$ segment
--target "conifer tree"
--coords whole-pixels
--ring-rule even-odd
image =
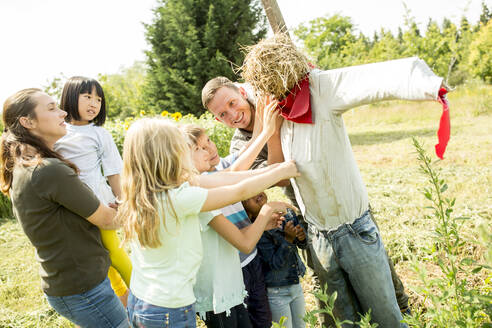
[[[230,65],[241,65],[244,56],[239,47],[257,43],[266,33],[266,21],[263,14],[262,9],[257,0],[158,0],[158,6],[154,10],[154,18],[151,24],[145,25],[146,31],[146,38],[151,47],[146,53],[149,70],[147,75],[146,92],[147,101],[153,111],[158,112],[165,110],[169,112],[193,113],[199,115],[203,113],[200,94],[202,88],[207,81],[215,76],[223,75],[235,81],[236,77]]]
[[[482,3],[482,12],[480,16],[480,23],[485,26],[492,17],[492,13],[487,6],[483,0]]]

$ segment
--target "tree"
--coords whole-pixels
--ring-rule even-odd
[[[390,60],[400,58],[402,51],[401,46],[399,40],[394,37],[391,31],[382,29],[380,33],[380,39],[376,42],[373,45],[369,52],[368,61],[366,62],[376,62]]]
[[[147,57],[148,71],[145,93],[147,98],[152,105],[153,111],[159,112],[165,110],[171,112],[178,111],[185,113],[201,114],[202,109],[201,100],[201,89],[209,79],[219,75],[225,76],[235,80],[236,78],[231,65],[241,65],[244,55],[240,47],[256,43],[266,34],[265,19],[261,7],[256,0],[159,0],[159,5],[154,11],[154,19],[152,23],[145,25],[146,31],[146,38],[151,47],[146,53]]]
[[[121,68],[120,73],[99,75],[98,78],[104,90],[106,100],[107,116],[110,118],[118,118],[123,119],[129,116],[135,116],[142,110],[146,111],[148,106],[144,96],[145,74],[145,65],[141,62],[135,62],[130,68]]]
[[[312,20],[306,24],[302,24],[294,30],[294,34],[303,41],[304,46],[307,52],[313,59],[319,67],[326,69],[335,68],[352,65],[352,63],[348,63],[344,56],[343,51],[357,41],[357,37],[354,34],[354,28],[350,18],[336,14],[330,17],[323,17]]]
[[[489,10],[487,6],[483,0],[482,2],[482,12],[480,16],[480,22],[482,25],[486,25],[490,20],[492,18],[492,14]]]
[[[452,48],[453,52],[453,57],[451,57],[455,59],[454,65],[449,72],[449,78],[447,82],[451,85],[456,85],[464,83],[470,76],[470,73],[467,67],[468,63],[468,58],[470,51],[470,44],[472,40],[473,36],[472,28],[465,16],[463,16],[460,23],[460,27],[456,34],[455,38],[456,42]],[[445,34],[448,32],[445,30]]]
[[[59,102],[61,99],[62,90],[67,78],[63,73],[59,73],[59,75],[47,80],[47,85],[43,85],[43,91],[53,97]]]
[[[469,64],[470,70],[474,76],[478,77],[484,81],[492,84],[492,19],[487,24],[481,27],[478,33],[475,37],[470,46]]]
[[[412,21],[409,26],[409,29],[404,32],[402,39],[403,39],[402,46],[402,53],[404,57],[417,56],[422,56],[423,51],[422,46],[422,37],[420,36],[420,32],[416,23]]]
[[[454,52],[452,50],[455,43],[456,35],[456,29],[454,24],[450,25],[455,28],[447,28],[446,31],[453,31],[446,34],[442,33],[437,23],[429,19],[425,36],[421,38],[421,50],[419,56],[426,61],[426,62],[437,75],[445,77],[448,76],[449,68],[453,66],[456,59],[453,59]]]

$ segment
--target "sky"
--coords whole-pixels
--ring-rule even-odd
[[[43,87],[56,76],[68,76],[79,75],[95,77],[99,74],[112,74],[132,65],[135,61],[145,59],[144,50],[149,49],[145,40],[143,23],[151,23],[156,0],[0,0],[0,100],[2,104],[8,96],[21,89],[31,87]],[[420,27],[424,29],[430,17],[440,24],[445,16],[458,24],[464,14],[473,25],[479,20],[482,0],[369,0],[343,0],[339,1],[321,0],[277,0],[288,29],[293,29],[301,23],[326,15],[338,14],[350,17],[356,28],[367,36],[371,36],[382,28],[395,32],[399,26],[403,26],[403,19],[406,5]],[[492,0],[484,0],[488,8],[492,8]]]

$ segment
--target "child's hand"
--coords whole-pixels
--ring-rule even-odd
[[[286,161],[281,163],[276,169],[277,169],[281,170],[282,174],[282,180],[300,176],[300,174],[297,168],[296,164],[294,160],[289,160],[291,161]]]
[[[253,130],[252,137],[254,137],[258,136],[261,132],[263,128],[263,121],[264,109],[268,102],[268,96],[262,95],[257,97],[257,101],[255,105],[255,112],[254,110],[255,117],[254,126]]]
[[[263,116],[262,121],[263,129],[262,131],[267,134],[269,139],[279,128],[277,127],[282,125],[277,123],[279,116],[282,121],[284,119],[279,115],[279,111],[277,108],[277,101],[273,97],[269,97],[269,102],[263,110]]]
[[[299,226],[296,226],[296,236],[299,241],[304,241],[306,237],[305,231],[304,230],[301,225],[297,225]]]
[[[273,96],[269,95],[259,97],[255,109],[255,123],[253,131],[253,136],[258,136],[263,130],[269,137],[274,134],[278,128],[277,125],[278,116],[277,103]]]
[[[270,219],[266,226],[264,230],[269,230],[281,227],[283,219],[282,214],[283,213],[279,211],[271,214]]]
[[[290,221],[286,223],[284,228],[285,238],[289,243],[293,243],[293,242],[297,235],[297,226],[294,226],[293,222],[291,221]]]
[[[275,133],[279,133],[283,123],[284,119],[282,115],[280,115],[280,110],[278,110],[278,114],[275,119]]]
[[[291,208],[295,209],[296,208],[287,203],[274,201],[264,204],[261,209],[259,213],[263,213],[265,217],[270,218],[264,230],[269,230],[281,227],[283,219],[282,215],[286,214],[287,208]]]

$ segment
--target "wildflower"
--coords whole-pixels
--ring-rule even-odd
[[[162,111],[160,115],[163,117],[167,117],[169,115],[168,111],[164,110],[165,111]]]
[[[143,110],[141,110],[140,113],[141,116],[145,115],[146,112]]]
[[[179,121],[182,117],[182,114],[180,112],[176,112],[171,115],[174,119],[175,121]]]

